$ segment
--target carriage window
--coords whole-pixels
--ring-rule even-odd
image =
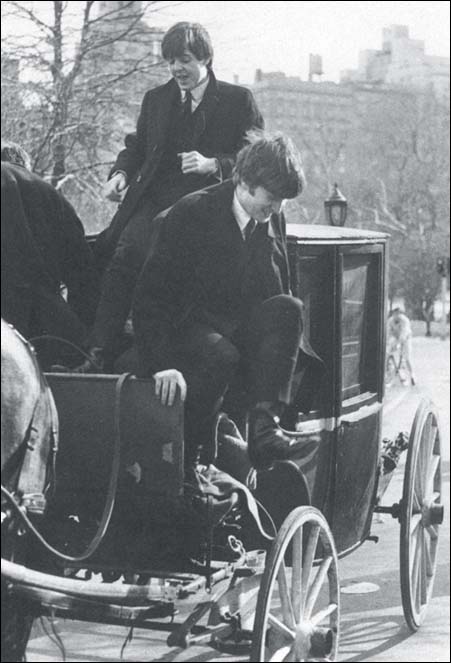
[[[379,337],[379,326],[378,317],[379,299],[377,290],[378,254],[356,255],[343,255],[342,312],[342,396],[343,400],[354,397],[366,392],[375,392],[377,388],[377,377]]]
[[[311,411],[319,411],[324,403],[333,403],[333,393],[332,368],[334,359],[333,346],[334,313],[333,296],[334,287],[333,266],[333,254],[328,247],[305,247],[289,243],[289,252],[292,287],[293,294],[301,299],[304,304],[304,322],[307,336],[313,349],[323,361],[326,374],[320,385],[319,390],[315,392]],[[331,412],[327,412],[325,416],[330,416]]]

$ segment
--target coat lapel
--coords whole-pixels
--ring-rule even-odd
[[[213,73],[210,71],[210,81],[205,91],[204,96],[200,104],[194,113],[193,143],[198,144],[199,139],[205,131],[210,122],[211,118],[215,112],[219,102],[218,87],[216,79]]]
[[[161,148],[163,147],[166,141],[169,124],[174,109],[180,102],[181,97],[179,88],[175,80],[171,79],[164,88],[162,98],[156,109],[156,145]]]
[[[288,291],[288,278],[286,258],[286,249],[280,225],[280,220],[278,216],[273,214],[266,226],[257,227],[258,236],[256,238],[257,250],[259,254],[258,266],[260,271],[260,275],[265,286],[267,298]],[[275,256],[279,254],[279,259]]]

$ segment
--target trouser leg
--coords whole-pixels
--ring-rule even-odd
[[[104,348],[107,365],[121,352],[121,342],[125,323],[130,312],[134,290],[141,270],[149,251],[156,241],[159,224],[155,221],[154,216],[159,210],[151,200],[146,200],[130,219],[119,239],[111,259],[103,275],[100,299],[97,308],[92,341],[93,346]]]
[[[415,378],[413,366],[412,361],[412,341],[410,337],[403,342],[402,351],[407,368],[409,372],[412,383],[415,383]]]
[[[291,386],[296,364],[303,327],[302,318],[302,311],[303,307],[301,301],[288,295],[278,295],[265,301],[253,311],[244,334],[244,343],[243,354],[246,360],[249,377],[250,397],[254,404],[261,402],[265,402],[289,404],[291,397]]]
[[[280,417],[291,400],[291,390],[302,334],[302,303],[295,298],[285,295],[279,295],[265,301],[253,311],[245,335],[245,349],[243,353],[248,363],[250,392],[252,409],[249,418],[248,455],[253,465],[258,468],[264,468],[270,466],[274,460],[282,460],[288,458],[290,453],[290,439],[279,426]]]
[[[169,367],[176,368],[182,372],[187,383],[187,396],[185,404],[185,454],[187,465],[194,460],[199,448],[209,449],[212,442],[213,426],[214,418],[220,406],[225,392],[237,369],[240,359],[239,352],[232,342],[209,327],[198,324],[190,324],[183,327],[178,333],[173,345],[174,351],[173,356],[167,358],[165,362]]]

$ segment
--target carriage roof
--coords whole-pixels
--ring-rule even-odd
[[[388,234],[364,229],[351,228],[314,224],[287,224],[287,235],[289,239],[297,243],[330,245],[353,244],[360,244],[385,243],[389,236]]]

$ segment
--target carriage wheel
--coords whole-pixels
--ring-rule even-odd
[[[283,661],[336,660],[339,638],[339,618],[340,614],[338,568],[338,561],[334,541],[328,525],[323,515],[316,508],[304,506],[294,509],[284,521],[273,544],[267,560],[257,601],[250,661]]]
[[[440,438],[437,415],[431,403],[424,400],[418,407],[410,434],[403,487],[403,494],[400,513],[401,528],[400,539],[400,569],[402,602],[405,619],[412,631],[417,631],[423,620],[432,592],[436,566],[439,526],[443,520],[443,507],[441,503],[441,471]]]

